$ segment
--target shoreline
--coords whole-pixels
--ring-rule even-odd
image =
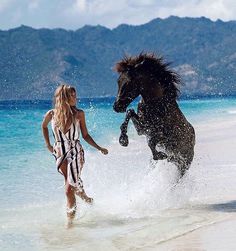
[[[153,250],[158,248],[158,251],[179,251],[188,250],[201,251],[205,250],[210,251],[215,251],[217,250],[222,251],[226,250],[228,251],[232,251],[236,250],[236,242],[235,238],[236,228],[236,217],[233,213],[231,216],[226,219],[203,226],[200,227],[185,234],[181,235],[169,240],[163,242],[156,246]],[[236,211],[236,208],[233,209]]]
[[[234,99],[236,99],[236,94],[231,94],[233,95],[181,95],[177,100],[178,102],[187,101],[195,101],[214,100]],[[48,99],[37,98],[33,99],[0,99],[0,103],[6,103],[10,102],[21,103],[26,102],[31,103],[35,103],[50,102],[51,104],[52,100],[53,99]],[[104,95],[106,96],[102,96],[84,97],[79,97],[78,100],[85,101],[110,101],[110,100],[114,101],[116,98],[116,96]]]

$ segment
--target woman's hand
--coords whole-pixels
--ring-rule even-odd
[[[102,152],[105,156],[106,155],[108,154],[108,150],[105,148],[100,147],[99,150],[100,152],[101,150],[101,154]]]

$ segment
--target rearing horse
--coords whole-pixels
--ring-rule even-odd
[[[176,101],[179,93],[178,87],[181,83],[179,75],[170,69],[168,63],[164,63],[163,58],[155,56],[154,54],[142,54],[132,57],[124,57],[124,59],[116,64],[115,69],[120,75],[118,81],[118,93],[113,107],[116,112],[126,112],[125,120],[120,127],[121,133],[119,141],[122,146],[128,146],[127,127],[130,119],[131,119],[137,131],[138,135],[146,135],[154,160],[160,160],[165,159],[177,165],[182,177],[190,165],[194,156],[195,134],[194,129],[182,113]],[[132,109],[126,110],[129,104],[141,94],[141,99],[138,105],[137,113]],[[157,146],[163,151],[157,151]]]

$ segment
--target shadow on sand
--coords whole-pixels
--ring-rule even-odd
[[[231,200],[233,201],[229,201],[224,203],[215,204],[211,204],[206,207],[206,209],[214,211],[226,212],[228,213],[232,212],[236,212],[236,200]]]

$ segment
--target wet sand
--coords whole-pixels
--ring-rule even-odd
[[[226,220],[211,224],[207,226],[202,227],[196,230],[184,235],[168,241],[161,244],[154,248],[149,248],[146,250],[171,251],[236,251],[236,215],[232,215],[231,217]],[[235,210],[236,212],[236,207]]]

